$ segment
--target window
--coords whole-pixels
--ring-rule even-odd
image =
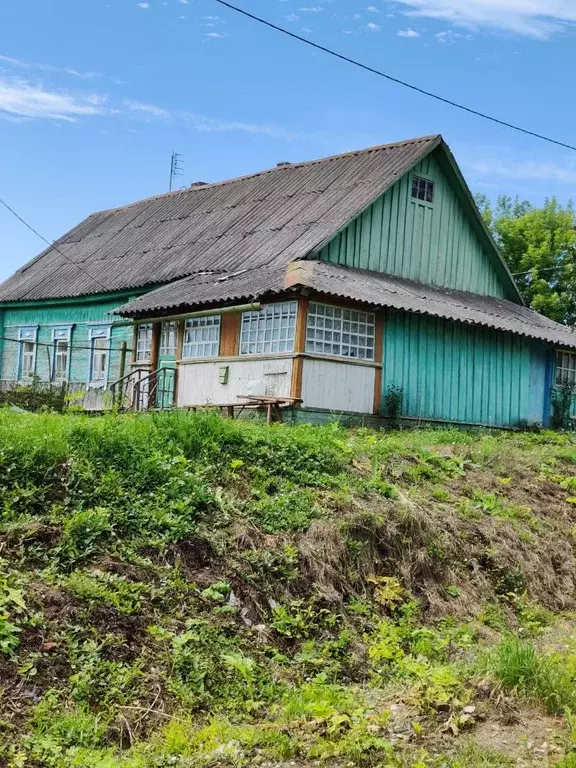
[[[64,381],[68,379],[69,356],[70,332],[70,328],[57,328],[52,331],[53,346],[52,365],[52,379],[58,381]]]
[[[105,384],[107,379],[108,363],[109,331],[107,328],[101,329],[93,329],[90,329],[90,344],[91,348],[90,357],[90,382],[97,384]]]
[[[412,198],[429,203],[433,203],[434,193],[434,181],[413,175],[412,182]]]
[[[355,310],[321,304],[310,303],[308,315],[306,337],[306,351],[369,360],[374,360],[375,330],[375,314]]]
[[[160,356],[168,356],[175,355],[176,351],[176,340],[177,322],[166,322],[162,324],[161,330],[160,351]]]
[[[141,324],[137,326],[136,349],[136,362],[149,362],[151,357],[152,339],[152,331],[153,327],[152,324]]]
[[[556,385],[563,385],[566,381],[571,382],[576,382],[576,352],[557,351],[556,374]]]
[[[37,328],[20,328],[18,337],[20,342],[19,347],[18,378],[26,378],[34,375],[35,371],[36,357],[36,342]]]
[[[242,318],[240,347],[240,355],[257,354],[293,351],[294,347],[297,307],[297,301],[266,305],[261,311],[244,312]]]
[[[220,316],[189,318],[185,324],[183,351],[183,358],[210,357],[214,357],[218,356],[219,350],[220,328]]]

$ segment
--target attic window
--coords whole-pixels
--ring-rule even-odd
[[[413,175],[412,184],[412,199],[422,201],[428,203],[433,203],[434,195],[434,181]]]

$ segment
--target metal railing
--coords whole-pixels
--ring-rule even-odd
[[[114,406],[120,410],[146,411],[152,409],[166,409],[174,406],[176,373],[174,368],[162,367],[150,373],[143,369],[135,369],[126,374],[111,385],[110,390]]]

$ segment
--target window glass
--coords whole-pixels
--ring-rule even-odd
[[[108,359],[109,337],[107,329],[91,329],[90,333],[91,343],[90,377],[90,381],[94,383],[102,383],[106,381],[108,368]]]
[[[152,324],[139,324],[137,330],[136,353],[136,362],[146,362],[150,361],[152,344]]]
[[[190,318],[186,320],[184,332],[183,354],[183,358],[210,357],[216,357],[219,353],[220,325],[220,316]]]
[[[292,352],[294,347],[297,307],[297,301],[266,305],[262,310],[243,313],[241,329],[240,350],[240,355],[282,352]]]
[[[36,351],[36,328],[23,328],[19,330],[20,349],[19,352],[19,378],[31,377],[35,373]]]
[[[308,314],[306,337],[306,352],[312,352],[361,359],[374,360],[375,333],[375,317],[373,313],[315,303],[310,303]]]
[[[558,351],[557,353],[556,376],[556,384],[561,385],[567,382],[576,382],[576,352]]]
[[[70,329],[64,328],[62,329],[54,329],[52,333],[53,339],[52,378],[57,381],[65,381],[68,377],[69,350],[70,334]]]
[[[176,354],[176,332],[177,326],[176,322],[166,322],[162,324],[161,330],[160,351],[160,356],[168,356]]]
[[[429,203],[433,203],[434,193],[434,181],[413,175],[412,184],[412,198]]]

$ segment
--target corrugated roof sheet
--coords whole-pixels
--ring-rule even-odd
[[[119,309],[118,313],[133,317],[143,317],[164,312],[168,313],[245,300],[262,298],[299,286],[305,286],[319,293],[353,300],[369,305],[398,309],[491,328],[567,347],[576,348],[576,332],[543,316],[532,310],[507,300],[426,285],[403,278],[336,265],[317,260],[291,263],[287,268],[254,269],[219,279],[212,275],[192,276],[155,290]]]
[[[441,137],[433,136],[363,150],[320,160],[278,167],[242,178],[192,188],[145,200],[117,209],[93,214],[56,242],[58,250],[51,247],[19,270],[0,287],[0,302],[68,297],[142,287],[171,281],[208,270],[225,273],[244,268],[284,266],[293,260],[302,258],[334,234],[421,158],[441,142]]]

